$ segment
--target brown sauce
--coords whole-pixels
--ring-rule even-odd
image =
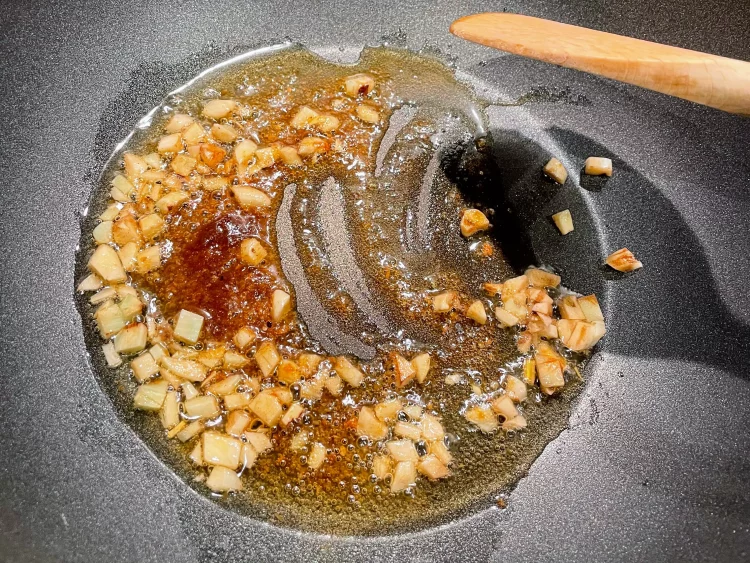
[[[325,392],[297,422],[270,430],[274,450],[259,457],[245,478],[245,489],[220,500],[238,511],[278,523],[326,533],[375,534],[418,528],[486,504],[517,481],[550,440],[563,429],[580,383],[572,378],[561,395],[545,399],[532,387],[522,409],[529,427],[521,432],[484,435],[468,425],[461,412],[476,393],[493,394],[508,374],[521,375],[523,359],[516,349],[514,332],[466,322],[467,297],[489,300],[479,288],[482,281],[500,281],[514,274],[489,234],[468,242],[457,233],[461,210],[472,205],[438,169],[427,194],[422,179],[442,144],[478,134],[474,116],[481,111],[466,87],[457,83],[448,68],[431,59],[387,49],[369,49],[356,66],[338,66],[298,49],[262,61],[243,60],[193,85],[169,103],[197,117],[206,98],[237,98],[250,109],[246,114],[223,121],[260,145],[296,146],[310,133],[288,126],[295,108],[305,103],[340,119],[340,128],[325,137],[327,153],[306,161],[304,168],[278,167],[266,168],[249,180],[233,176],[230,165],[222,164],[234,183],[260,188],[273,198],[271,208],[243,210],[228,189],[210,193],[188,179],[184,187],[191,198],[166,218],[166,227],[156,240],[164,246],[161,268],[132,278],[135,285],[155,297],[156,315],[172,321],[182,308],[204,316],[201,347],[228,344],[241,327],[253,328],[260,340],[275,339],[284,357],[295,359],[301,351],[323,351],[318,338],[320,318],[305,317],[299,281],[309,285],[309,297],[338,322],[338,329],[372,348],[373,355],[358,362],[366,381],[360,388],[345,387],[339,398]],[[372,457],[384,452],[385,445],[357,436],[357,409],[397,396],[441,417],[454,460],[448,480],[432,482],[423,477],[403,494],[391,494],[387,482],[372,479]],[[379,88],[368,101],[381,112],[382,123],[370,126],[352,117],[356,102],[341,93],[341,80],[360,71],[374,75]],[[397,389],[387,355],[395,349],[410,357],[421,350],[432,354],[434,366],[426,384]],[[289,441],[301,432],[326,445],[326,462],[319,471],[308,467],[309,448],[292,452]],[[148,130],[132,138],[122,151],[152,152],[173,107]],[[172,440],[165,455],[188,480],[206,470],[190,466],[184,458],[194,446]],[[238,258],[241,241],[251,236],[262,240],[269,253],[262,266],[248,266]],[[297,301],[297,310],[280,322],[272,321],[269,304],[273,289],[284,289]],[[380,147],[391,113],[406,106],[418,109],[389,147]],[[431,297],[446,287],[467,296],[451,314],[434,315]],[[239,371],[266,386],[278,385],[273,376],[264,379],[253,363]],[[294,246],[295,262],[280,254],[279,236]],[[294,232],[278,232],[279,213],[287,213]],[[212,370],[211,381],[220,381],[237,370]],[[328,198],[334,197],[342,209],[332,214]],[[282,211],[282,200],[294,185],[288,208]],[[294,400],[299,400],[300,385],[290,385]],[[376,170],[376,157],[382,148],[382,170]],[[448,384],[448,375],[457,375],[461,383]],[[226,412],[215,421],[218,429],[226,420]],[[346,271],[353,256],[357,272]],[[129,381],[126,370],[117,376]]]

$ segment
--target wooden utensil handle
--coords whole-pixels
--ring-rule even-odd
[[[729,112],[750,116],[750,63],[709,54],[522,15],[497,13],[483,13],[464,17],[451,24],[451,32],[462,38],[508,52],[603,76],[692,101]]]

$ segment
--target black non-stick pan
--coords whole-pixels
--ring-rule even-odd
[[[138,2],[2,2],[0,52],[2,203],[0,207],[0,396],[0,560],[7,561],[488,561],[740,561],[750,551],[750,380],[750,308],[747,297],[750,262],[750,120],[596,78],[494,52],[448,35],[449,22],[471,12],[508,10],[747,60],[750,56],[750,11],[742,1],[597,2],[593,0],[490,3],[468,2]],[[492,500],[441,525],[393,535],[356,537],[304,533],[238,513],[195,493],[153,454],[123,420],[94,375],[74,297],[74,267],[82,217],[105,161],[136,121],[170,92],[206,68],[240,53],[289,40],[300,43],[331,59],[354,60],[362,46],[383,44],[440,53],[481,96],[494,102],[488,109],[494,156],[504,175],[497,197],[524,198],[528,177],[554,152],[582,160],[592,154],[612,157],[618,173],[607,186],[573,185],[592,238],[586,246],[564,245],[551,235],[547,207],[529,212],[523,227],[528,250],[541,263],[555,265],[571,288],[599,293],[608,321],[608,334],[584,373],[586,382],[565,429],[545,450],[507,497],[504,511]],[[627,244],[645,263],[638,275],[621,276],[598,266],[605,254]]]

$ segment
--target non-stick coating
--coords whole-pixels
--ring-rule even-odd
[[[750,307],[746,298],[750,267],[750,121],[661,96],[489,51],[448,36],[450,21],[470,12],[505,9],[741,58],[750,58],[750,10],[730,0],[578,2],[351,2],[163,3],[110,0],[86,3],[3,2],[0,53],[2,203],[0,207],[0,338],[2,385],[0,403],[0,558],[5,561],[350,561],[354,560],[443,561],[741,560],[750,548],[750,432]],[[552,442],[511,495],[508,510],[487,509],[440,528],[416,534],[372,539],[340,539],[300,534],[241,517],[195,494],[156,460],[118,417],[92,375],[73,298],[73,267],[80,219],[103,161],[136,120],[168,92],[205,67],[249,48],[288,38],[310,46],[345,46],[343,56],[384,40],[414,48],[435,47],[454,58],[461,72],[494,96],[510,100],[535,91],[525,106],[492,109],[491,124],[507,167],[521,179],[528,169],[554,150],[581,159],[593,152],[613,155],[618,175],[601,190],[570,185],[588,206],[603,253],[627,244],[644,260],[644,271],[624,277],[597,272],[606,297],[609,332],[604,346],[587,371],[588,384],[570,420],[570,428]],[[540,248],[582,292],[592,275],[577,274],[576,265],[593,259],[550,245]]]

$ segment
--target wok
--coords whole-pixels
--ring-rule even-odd
[[[304,3],[284,2],[148,3],[108,0],[97,2],[2,2],[1,83],[4,110],[0,116],[3,203],[0,207],[2,398],[0,402],[2,474],[0,485],[0,559],[7,561],[441,561],[742,560],[750,547],[750,432],[750,308],[746,299],[750,265],[750,120],[601,79],[494,52],[448,36],[449,22],[468,13],[504,9],[743,59],[750,55],[750,12],[726,0],[674,2],[522,2]],[[568,285],[582,292],[596,291],[604,304],[609,332],[585,373],[586,385],[562,434],[550,443],[508,497],[508,509],[497,510],[489,490],[486,503],[443,524],[408,533],[363,538],[303,533],[237,514],[195,493],[162,464],[123,420],[95,378],[74,298],[74,269],[81,219],[106,159],[139,118],[168,93],[207,67],[240,53],[289,39],[337,60],[353,60],[362,46],[382,44],[440,52],[456,65],[459,77],[496,102],[488,111],[496,158],[503,170],[504,188],[521,210],[530,249],[540,262],[555,265]],[[523,189],[547,156],[556,152],[582,159],[592,154],[612,157],[618,173],[610,183],[575,186],[576,198],[592,237],[584,246],[564,245],[550,234],[544,208]],[[628,245],[646,265],[636,276],[621,276],[599,268],[600,254]]]

